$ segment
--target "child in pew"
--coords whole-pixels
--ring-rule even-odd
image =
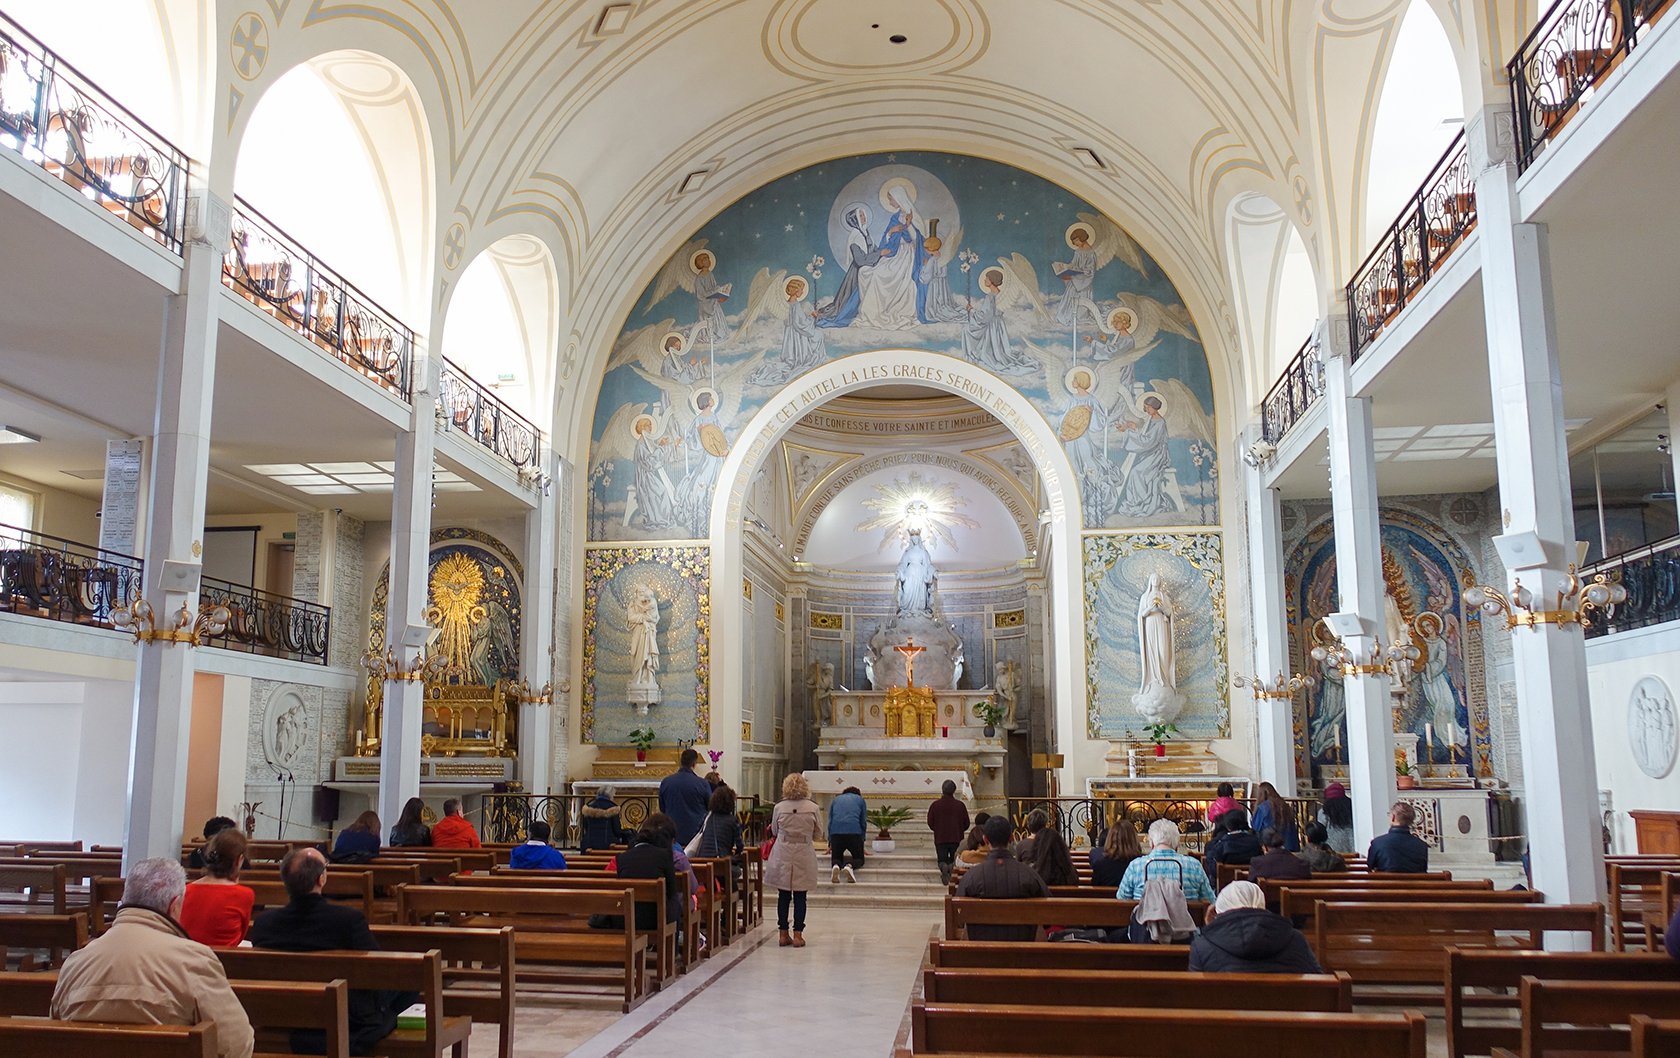
[[[1191,943],[1189,970],[1195,972],[1267,973],[1321,973],[1322,969],[1303,936],[1289,921],[1267,910],[1263,891],[1251,881],[1235,881],[1226,886],[1206,915],[1203,927]]]
[[[513,869],[539,869],[563,871],[567,869],[567,864],[562,852],[550,845],[551,828],[547,822],[539,819],[531,822],[528,829],[529,839],[524,843],[512,849],[510,853],[509,866]]]

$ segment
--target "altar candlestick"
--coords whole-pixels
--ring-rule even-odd
[[[1426,762],[1433,766],[1433,754],[1434,732],[1432,723],[1426,722],[1425,729]]]

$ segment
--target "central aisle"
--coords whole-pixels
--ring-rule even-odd
[[[812,908],[804,949],[778,948],[773,901],[766,900],[767,921],[719,957],[678,982],[573,1051],[570,1058],[669,1057],[674,1054],[729,1054],[733,1058],[782,1058],[790,1053],[837,1054],[866,1058],[889,1055],[929,939],[942,920],[938,912],[868,911]]]

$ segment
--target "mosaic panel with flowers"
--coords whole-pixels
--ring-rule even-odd
[[[660,745],[709,740],[710,620],[711,616],[709,548],[696,546],[591,548],[585,559],[581,736],[583,743],[626,744],[631,729],[651,726]],[[631,675],[630,632],[626,611],[631,592],[645,585],[652,590],[661,608],[658,635],[661,656],[658,678],[662,700],[643,715],[626,701],[626,686]]]

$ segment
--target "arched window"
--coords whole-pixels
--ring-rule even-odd
[[[1252,399],[1259,400],[1310,335],[1320,315],[1320,293],[1311,256],[1297,228],[1271,198],[1251,192],[1233,199],[1228,217],[1228,253],[1245,359],[1252,365],[1247,373]]]
[[[462,273],[449,304],[442,340],[443,355],[479,384],[493,389],[497,397],[545,431],[552,403],[559,315],[557,275],[552,257],[541,240],[521,235],[502,238],[472,260]]]
[[[1368,249],[1403,209],[1412,195],[1463,126],[1464,109],[1460,78],[1452,49],[1442,25],[1426,0],[1412,0],[1402,21],[1388,66],[1376,114],[1367,164],[1361,246]]]

